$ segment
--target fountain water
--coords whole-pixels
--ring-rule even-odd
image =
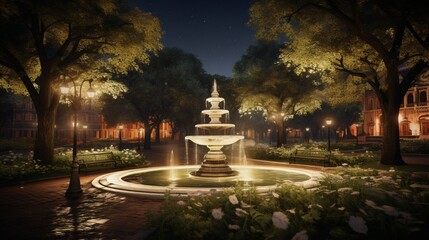
[[[207,177],[228,177],[237,175],[239,173],[231,169],[228,163],[226,156],[221,149],[226,145],[230,145],[244,138],[244,136],[236,135],[223,135],[228,130],[232,131],[235,126],[234,124],[222,123],[220,119],[225,115],[225,119],[228,119],[229,111],[225,109],[225,102],[224,98],[219,97],[216,80],[214,80],[213,86],[213,90],[210,97],[206,99],[206,105],[210,103],[210,109],[203,110],[201,114],[209,116],[210,122],[195,125],[198,133],[200,128],[202,131],[209,134],[205,135],[200,135],[186,136],[185,139],[193,142],[199,145],[204,145],[210,150],[204,156],[201,167],[196,171],[191,173],[192,176]],[[221,104],[223,105],[221,109]]]

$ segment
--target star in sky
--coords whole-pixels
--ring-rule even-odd
[[[146,12],[151,12],[156,16],[160,18],[164,34],[163,39],[163,44],[167,47],[176,47],[195,55],[202,61],[205,70],[210,74],[218,74],[228,76],[232,76],[232,69],[235,62],[237,62],[249,46],[255,43],[252,30],[245,23],[249,20],[248,11],[251,0],[217,0],[209,1],[187,0],[176,1],[172,0],[142,1],[135,0],[131,3],[139,7]]]

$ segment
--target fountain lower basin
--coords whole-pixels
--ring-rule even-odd
[[[236,135],[190,135],[192,136],[187,136],[186,135],[185,140],[190,140],[195,143],[199,145],[205,145],[209,147],[210,149],[210,146],[219,146],[230,145],[242,139],[244,139],[244,136]]]
[[[231,177],[205,178],[193,177],[190,173],[198,169],[200,165],[193,165],[191,166],[159,167],[135,169],[115,172],[103,175],[98,177],[92,181],[92,185],[97,188],[104,190],[124,194],[152,198],[164,198],[166,191],[172,196],[186,196],[194,194],[222,191],[227,188],[240,184],[245,188],[255,187],[258,192],[263,193],[274,190],[279,185],[287,182],[305,186],[321,176],[320,172],[309,170],[300,170],[288,168],[283,168],[263,166],[247,166],[235,165],[231,166],[238,171],[239,175]]]

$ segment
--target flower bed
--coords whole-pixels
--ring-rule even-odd
[[[39,161],[32,159],[32,151],[26,154],[10,151],[6,154],[0,156],[0,183],[16,182],[33,180],[50,177],[68,175],[70,172],[72,157],[72,149],[67,149],[55,155],[53,164],[46,166],[41,165]],[[105,148],[86,150],[79,151],[79,154],[102,152],[113,152],[114,156],[120,157],[122,160],[122,167],[129,167],[138,166],[146,163],[147,161],[144,156],[136,152],[135,150],[125,149],[121,151],[117,150],[117,148],[111,146]]]
[[[179,199],[174,199],[167,196],[160,213],[152,215],[150,219],[156,230],[149,239],[390,239],[418,239],[429,234],[427,227],[429,220],[429,196],[428,173],[408,173],[391,171],[379,171],[371,169],[347,168],[340,167],[336,174],[328,175],[321,179],[319,185],[308,189],[290,184],[281,185],[274,191],[268,194],[260,195],[253,189],[245,191],[239,186],[227,190],[222,193],[197,194]]]

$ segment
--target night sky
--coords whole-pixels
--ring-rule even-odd
[[[204,69],[210,74],[218,74],[227,76],[231,76],[234,63],[239,60],[249,46],[255,43],[252,29],[245,25],[249,18],[248,11],[251,0],[213,0],[209,1],[193,0],[149,0],[143,1],[133,0],[132,4],[140,7],[143,11],[152,13],[161,20],[162,28],[164,33],[162,41],[165,47],[176,47],[195,55],[202,61]]]

